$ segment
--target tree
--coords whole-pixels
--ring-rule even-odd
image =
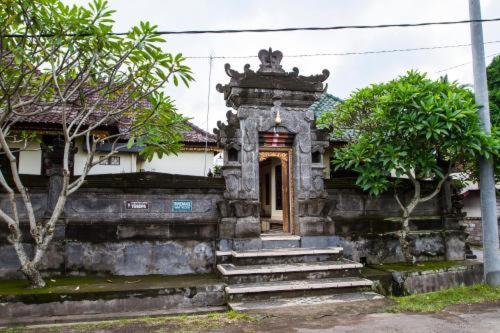
[[[336,168],[350,169],[358,173],[356,185],[376,196],[389,190],[393,191],[395,199],[401,210],[401,229],[399,237],[403,253],[407,262],[415,261],[410,251],[408,238],[410,217],[417,205],[432,199],[440,192],[442,186],[456,167],[473,160],[481,153],[488,155],[495,149],[493,139],[485,135],[481,130],[473,94],[456,82],[450,82],[445,78],[430,80],[426,75],[414,71],[410,71],[405,75],[386,83],[376,84],[356,91],[334,110],[323,115],[318,121],[321,126],[329,128],[333,135],[350,138],[348,144],[335,151],[333,163]],[[405,200],[397,190],[398,185],[402,180],[405,176],[413,186],[413,194],[410,200]],[[433,188],[424,192],[422,182],[433,180]]]
[[[487,69],[488,90],[489,96],[489,101],[491,120],[492,130],[492,134],[498,138],[500,137],[500,56],[496,56],[488,66]],[[495,170],[495,176],[496,182],[500,182],[500,159],[497,155],[494,160]]]
[[[1,0],[0,12],[0,151],[9,161],[11,175],[0,174],[0,183],[9,198],[9,210],[0,210],[0,219],[8,225],[9,239],[20,261],[20,269],[35,288],[46,285],[38,268],[52,239],[56,223],[61,215],[68,196],[78,190],[91,168],[112,155],[125,146],[139,145],[144,147],[141,152],[146,159],[178,151],[185,120],[176,110],[171,100],[161,89],[169,82],[177,86],[181,80],[187,86],[193,77],[181,54],[174,55],[161,50],[164,41],[155,31],[156,27],[147,22],[142,22],[123,35],[112,34],[112,12],[104,0],[95,0],[87,6],[69,6],[58,0]],[[13,129],[17,123],[52,113],[59,115],[63,140],[62,169],[62,188],[50,218],[36,218],[29,194],[20,177],[13,148],[8,144],[13,138],[24,143],[23,150],[29,141],[36,139],[36,133],[24,132],[14,134]],[[82,175],[72,179],[69,168],[71,151],[77,139],[85,144],[88,154]],[[32,253],[23,245],[21,227],[23,223],[28,223],[33,245]],[[96,147],[104,143],[111,145],[111,152],[96,159]],[[98,131],[101,127],[113,123],[123,129],[117,133]],[[21,221],[20,213],[26,211],[27,221]]]

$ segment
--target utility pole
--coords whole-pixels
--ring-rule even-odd
[[[496,213],[496,200],[494,176],[493,162],[491,158],[487,159],[482,156],[480,158],[480,192],[483,238],[484,264],[484,272],[485,282],[493,286],[500,286],[500,255],[499,244],[498,223]],[[491,130],[485,58],[484,50],[482,24],[481,22],[470,22],[473,64],[474,88],[476,103],[480,106],[478,111],[481,121],[481,125],[484,131],[489,134]],[[469,0],[469,12],[471,21],[481,20],[480,0]]]

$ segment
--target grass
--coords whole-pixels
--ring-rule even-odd
[[[217,312],[200,315],[184,315],[157,317],[146,317],[130,319],[112,320],[91,323],[73,324],[47,327],[42,329],[38,327],[34,328],[18,327],[6,328],[5,330],[0,329],[1,333],[44,332],[56,333],[63,332],[70,332],[75,333],[111,329],[118,329],[124,327],[132,328],[132,332],[134,327],[139,331],[148,332],[203,332],[210,330],[221,328],[225,326],[256,322],[258,318],[244,313],[233,311]]]
[[[372,264],[367,267],[379,270],[394,272],[392,271],[401,272],[416,272],[421,271],[440,270],[462,265],[466,262],[463,261],[428,261],[424,262],[418,262],[414,265],[410,263],[389,263],[378,265]]]
[[[178,288],[195,286],[205,284],[209,284],[220,283],[220,280],[213,274],[198,274],[194,275],[168,276],[155,275],[141,276],[120,276],[98,277],[87,276],[85,277],[54,277],[45,279],[47,286],[43,288],[31,289],[27,280],[23,279],[15,280],[0,280],[0,296],[13,295],[30,295],[53,294],[64,294],[109,291],[120,291],[144,289],[169,288],[171,287]]]
[[[458,304],[468,304],[485,302],[490,301],[500,301],[500,287],[493,287],[482,284],[465,287],[457,287],[446,289],[440,291],[413,295],[401,297],[391,297],[397,303],[388,309],[389,312],[435,312],[440,311],[451,305]]]

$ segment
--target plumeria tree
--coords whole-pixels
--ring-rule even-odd
[[[186,66],[182,55],[167,53],[161,48],[165,42],[155,31],[156,26],[144,21],[124,34],[113,34],[113,12],[104,0],[95,0],[86,6],[67,6],[60,0],[1,0],[0,13],[0,143],[1,153],[10,165],[9,174],[0,173],[0,184],[8,195],[9,209],[0,209],[0,220],[8,226],[9,234],[8,238],[19,258],[21,270],[35,288],[46,285],[39,271],[39,266],[53,237],[55,225],[61,215],[68,196],[77,191],[92,168],[126,146],[140,145],[145,159],[177,152],[185,120],[176,110],[171,100],[164,92],[164,87],[171,83],[188,85],[192,78],[190,69]],[[58,117],[63,140],[62,157],[62,188],[50,217],[36,217],[29,194],[19,174],[15,152],[26,148],[29,142],[36,139],[36,133],[15,131],[16,125],[49,114]],[[70,161],[72,148],[77,141],[84,143],[88,154],[81,176],[74,178],[70,176]],[[31,252],[22,242],[22,226],[28,224],[33,246]],[[104,143],[112,147],[107,155],[96,157],[96,148]],[[98,130],[113,123],[121,129],[117,133]],[[24,143],[14,149],[10,143],[14,140]]]
[[[481,130],[474,97],[471,91],[455,82],[450,82],[445,78],[433,80],[418,72],[410,71],[406,74],[386,83],[376,84],[356,91],[335,109],[322,115],[318,122],[322,126],[330,129],[333,135],[347,137],[349,143],[335,151],[333,163],[336,168],[350,169],[357,173],[357,184],[364,190],[375,196],[391,190],[401,210],[401,229],[399,236],[402,250],[407,262],[414,262],[409,243],[410,219],[412,213],[419,204],[431,200],[439,193],[443,184],[454,170],[468,164],[482,154],[489,156],[499,153],[498,142],[493,136],[488,136]],[[407,179],[413,186],[413,195],[407,200],[397,189],[402,179]],[[433,188],[426,186],[424,191],[422,184],[432,180]]]

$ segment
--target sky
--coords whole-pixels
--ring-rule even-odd
[[[181,53],[185,56],[254,56],[247,59],[213,59],[210,99],[208,94],[209,59],[187,59],[186,64],[191,67],[196,81],[191,84],[189,88],[168,86],[165,91],[173,97],[178,110],[199,126],[211,132],[218,120],[225,120],[226,107],[222,94],[215,90],[216,83],[227,84],[230,78],[224,73],[224,64],[228,62],[232,68],[241,72],[247,62],[256,70],[259,64],[257,54],[260,49],[272,47],[283,52],[282,68],[289,71],[298,66],[301,75],[320,74],[325,67],[331,73],[327,81],[329,93],[344,98],[357,89],[375,83],[387,81],[405,73],[408,69],[416,69],[427,73],[434,78],[447,74],[449,78],[465,84],[472,84],[471,48],[467,47],[411,52],[368,55],[305,57],[286,57],[290,55],[306,54],[351,52],[438,46],[470,43],[470,32],[468,24],[443,26],[329,31],[186,35],[166,35],[165,52]],[[143,20],[158,25],[158,30],[195,30],[240,29],[379,24],[464,20],[469,19],[468,0],[256,0],[186,0],[182,1],[158,0],[109,0],[109,7],[116,10],[114,31],[126,31]],[[500,0],[481,0],[483,18],[500,18]],[[500,22],[483,23],[484,41],[500,41]],[[485,55],[500,53],[500,42],[485,45]],[[67,3],[86,4],[87,0],[63,0]],[[439,71],[464,63],[469,64],[444,71]],[[208,102],[211,106],[207,124]],[[488,57],[485,61],[490,62],[492,58]]]

